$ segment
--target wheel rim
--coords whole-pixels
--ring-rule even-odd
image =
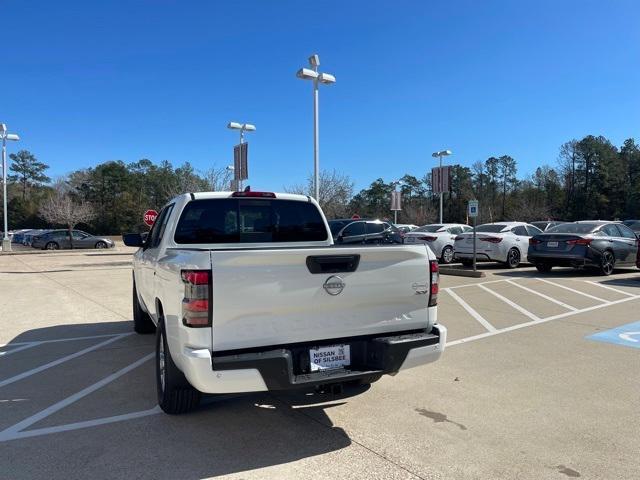
[[[603,254],[602,261],[602,269],[604,273],[609,274],[613,272],[614,263],[613,261],[613,257],[610,252],[606,252]]]
[[[160,379],[161,390],[164,391],[165,387],[165,380],[166,372],[165,361],[164,342],[164,338],[165,337],[161,336],[160,341],[158,356],[159,379]]]
[[[511,249],[509,253],[509,263],[511,266],[515,266],[519,264],[520,259],[520,255],[518,251],[514,249]]]
[[[56,244],[52,243],[48,243],[50,244],[47,244],[47,249],[50,250],[56,250],[57,248]]]
[[[449,263],[452,261],[453,257],[453,249],[450,247],[445,247],[442,256],[445,263]]]
[[[98,242],[96,246],[96,248],[100,249],[104,249],[106,245],[102,242]]]

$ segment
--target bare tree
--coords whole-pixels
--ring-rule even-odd
[[[349,176],[338,172],[335,170],[329,171],[325,170],[321,170],[320,175],[320,194],[319,203],[325,214],[330,219],[343,217],[348,214],[349,208],[349,202],[353,195],[353,189],[354,185]],[[313,176],[309,175],[306,185],[298,184],[283,188],[285,192],[313,196],[314,192],[313,183]]]
[[[204,178],[210,191],[228,191],[231,187],[231,182],[233,178],[233,171],[227,169],[226,167],[220,168],[213,166],[204,172]]]
[[[71,249],[73,249],[73,238],[72,231],[75,226],[80,223],[85,223],[96,217],[96,213],[91,204],[83,201],[75,201],[72,196],[67,185],[63,181],[58,181],[54,186],[54,193],[41,205],[40,214],[48,223],[65,225],[68,229]]]

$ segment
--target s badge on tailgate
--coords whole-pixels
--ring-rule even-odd
[[[338,276],[331,276],[324,282],[323,287],[327,293],[333,296],[339,295],[343,290],[346,285],[342,278]]]

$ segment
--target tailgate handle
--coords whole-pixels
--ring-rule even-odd
[[[313,274],[336,273],[353,272],[357,270],[360,259],[359,253],[354,255],[339,255],[317,256],[308,256],[306,259],[306,264],[309,271]]]

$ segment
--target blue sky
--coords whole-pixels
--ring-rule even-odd
[[[65,1],[59,2],[4,0],[0,6],[4,52],[0,64],[0,120],[23,137],[20,145],[51,166],[52,177],[114,159],[130,162],[142,158],[179,164],[188,161],[200,170],[231,163],[236,134],[224,128],[228,121],[252,122],[259,130],[250,136],[250,183],[255,188],[275,190],[302,181],[312,169],[312,85],[294,77],[312,52],[320,55],[321,69],[336,75],[337,83],[320,91],[321,167],[348,173],[360,189],[379,176],[391,181],[406,173],[422,176],[434,164],[429,153],[447,147],[455,152],[450,161],[468,166],[491,155],[509,154],[518,160],[520,176],[544,163],[555,164],[560,143],[589,134],[603,134],[619,145],[627,137],[640,138],[640,30],[637,26],[640,3],[634,0],[594,1],[278,1]]]

